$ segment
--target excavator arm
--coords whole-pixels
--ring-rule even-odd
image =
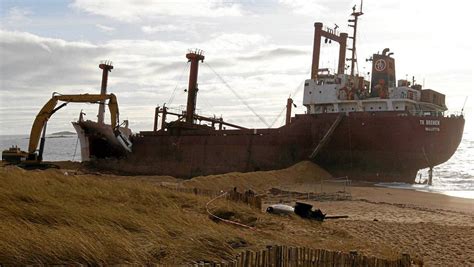
[[[36,117],[31,129],[28,152],[31,156],[35,153],[41,136],[41,132],[45,126],[45,125],[48,120],[55,112],[69,103],[73,102],[78,103],[98,103],[102,101],[108,100],[108,104],[110,112],[111,126],[114,130],[118,126],[119,116],[119,112],[117,100],[115,94],[108,94],[104,95],[98,94],[89,94],[67,95],[61,95],[55,93],[51,99],[45,104]],[[57,107],[56,106],[59,101],[66,102]]]

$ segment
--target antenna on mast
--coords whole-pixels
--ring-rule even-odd
[[[466,96],[463,106],[461,110],[461,115],[463,115],[464,110],[468,97],[469,96]]]
[[[352,55],[350,59],[346,59],[351,62],[351,76],[354,76],[354,72],[355,64],[357,63],[356,52],[356,39],[357,27],[358,17],[364,14],[362,11],[363,0],[361,0],[360,9],[357,13],[356,10],[356,5],[354,5],[352,9],[353,11],[351,15],[351,16],[355,17],[353,19],[349,19],[348,22],[354,24],[349,24],[348,26],[353,28],[353,36],[349,36],[350,39],[352,39],[352,48],[348,48],[348,50],[352,51]]]

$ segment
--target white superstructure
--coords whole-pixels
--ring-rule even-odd
[[[307,113],[314,114],[348,112],[368,112],[391,111],[406,111],[412,113],[441,113],[447,110],[444,104],[444,96],[432,90],[421,90],[421,86],[417,85],[410,87],[408,82],[405,80],[398,81],[400,86],[386,89],[385,92],[379,93],[375,96],[369,92],[370,84],[361,77],[352,77],[346,74],[329,74],[328,69],[323,69],[317,79],[309,79],[305,81],[304,90],[303,103],[307,109]],[[438,97],[443,99],[443,103],[441,104],[428,97],[422,97],[422,95]]]

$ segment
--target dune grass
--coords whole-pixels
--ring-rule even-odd
[[[215,212],[226,215],[230,219],[255,226],[259,230],[255,231],[211,220],[206,213],[205,206],[209,198],[171,191],[156,186],[156,181],[133,180],[133,177],[117,179],[91,175],[66,175],[64,170],[26,171],[13,167],[0,167],[0,264],[115,264],[134,263],[143,264],[154,263],[175,264],[190,263],[203,260],[214,261],[231,259],[242,249],[263,249],[266,245],[281,244],[343,250],[362,250],[367,248],[367,244],[362,240],[355,239],[343,230],[294,217],[280,217],[266,214],[241,204],[223,200],[216,201],[212,208]]]
[[[49,171],[27,172],[12,169],[1,171],[0,198],[0,215],[2,219],[0,225],[0,262],[9,263],[130,263],[138,262],[185,261],[189,258],[205,256],[196,251],[196,255],[182,255],[172,247],[208,246],[209,240],[199,234],[202,224],[214,224],[207,219],[203,210],[206,199],[190,195],[174,193],[143,182],[102,180],[84,176],[66,176],[59,171]],[[231,251],[222,246],[221,256],[232,255]],[[206,231],[210,235],[217,230],[210,227]],[[184,236],[189,240],[181,240]]]

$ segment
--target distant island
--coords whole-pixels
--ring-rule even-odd
[[[55,136],[60,135],[76,135],[76,134],[75,132],[67,131],[59,131],[61,132],[57,132],[50,134],[53,135],[57,135]]]
[[[75,136],[76,134],[75,132],[67,131],[59,131],[61,132],[56,132],[49,135],[48,138],[55,138],[68,137]]]

